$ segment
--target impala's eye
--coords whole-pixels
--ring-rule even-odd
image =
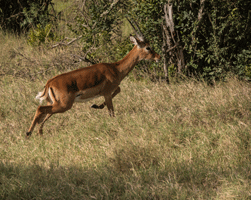
[[[150,47],[146,47],[146,50],[150,51],[152,49]]]

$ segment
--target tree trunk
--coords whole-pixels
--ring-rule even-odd
[[[180,46],[179,41],[179,37],[178,32],[175,31],[175,26],[173,20],[173,11],[172,7],[171,0],[169,0],[167,4],[165,4],[163,9],[164,11],[164,15],[163,17],[165,21],[164,22],[162,26],[163,30],[163,43],[162,50],[164,57],[164,67],[165,79],[169,82],[168,66],[172,64],[175,65],[178,73],[182,73],[182,72],[185,67],[185,61],[183,52],[183,48]]]

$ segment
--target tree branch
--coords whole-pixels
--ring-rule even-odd
[[[81,61],[87,62],[93,64],[93,65],[96,64],[95,62],[90,60],[86,58],[86,54],[84,57],[79,56],[75,54],[71,54],[71,56],[79,58]]]
[[[60,46],[67,46],[78,40],[82,38],[83,36],[82,35],[78,37],[73,39],[69,42],[67,43],[63,43],[62,41],[68,39],[68,38],[63,39],[61,42],[58,43],[52,46],[51,48],[54,48]]]
[[[205,0],[200,0],[200,8],[198,12],[197,22],[196,20],[195,25],[195,26],[193,30],[192,31],[192,45],[194,48],[194,53],[195,51],[194,55],[195,57],[197,47],[196,46],[196,39],[195,39],[197,31],[199,28],[202,18],[204,14],[203,12],[205,3]]]
[[[166,53],[170,52],[171,51],[177,47],[177,45],[176,45],[172,47],[167,50],[166,49]]]
[[[200,0],[200,4],[201,6],[198,13],[198,21],[200,22],[202,18],[203,14],[204,16],[203,9],[204,11],[205,0]]]
[[[110,6],[110,8],[109,8],[100,15],[100,19],[101,18],[105,17],[103,16],[109,14],[109,12],[113,9],[114,5],[115,5],[121,0],[114,0],[114,1]],[[94,29],[97,23],[96,21],[92,27],[92,29]]]

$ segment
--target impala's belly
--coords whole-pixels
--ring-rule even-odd
[[[100,96],[100,92],[102,89],[104,85],[102,84],[100,85],[99,85],[95,87],[83,90],[78,91],[76,94],[74,102],[86,102],[92,99],[96,98]]]
[[[75,102],[81,102],[81,103],[89,101],[100,96],[100,95],[89,98],[82,98],[80,94],[78,97],[77,95],[74,101]]]

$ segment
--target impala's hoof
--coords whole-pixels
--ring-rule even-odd
[[[102,104],[99,106],[95,104],[94,103],[91,107],[91,108],[98,109],[103,109],[104,107],[104,105]]]
[[[98,105],[94,104],[90,106],[92,107],[90,108],[98,109],[100,107]]]
[[[30,137],[32,133],[31,132],[27,132],[26,134],[26,138],[29,138]]]

